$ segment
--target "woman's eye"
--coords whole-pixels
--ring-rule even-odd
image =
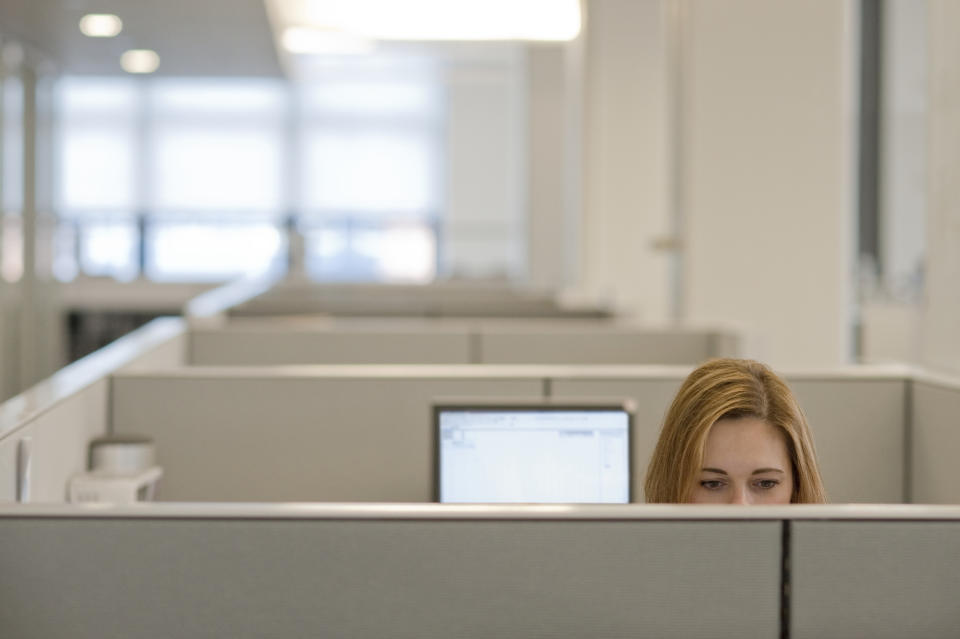
[[[702,487],[708,490],[717,490],[723,487],[724,482],[720,480],[704,480],[699,483]]]
[[[779,483],[779,481],[771,479],[765,479],[763,480],[759,480],[756,484],[760,489],[768,490],[776,487]]]

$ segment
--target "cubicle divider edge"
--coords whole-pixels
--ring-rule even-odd
[[[86,470],[88,444],[91,439],[107,433],[110,427],[111,373],[141,368],[173,367],[183,363],[185,355],[185,322],[176,318],[158,318],[130,334],[60,370],[51,377],[0,405],[0,502],[41,500],[60,503],[66,499],[66,483],[72,475]]]
[[[910,436],[907,452],[908,463],[911,469],[911,500],[916,503],[960,503],[960,485],[956,480],[957,459],[960,455],[960,382],[955,378],[919,370],[911,379]]]

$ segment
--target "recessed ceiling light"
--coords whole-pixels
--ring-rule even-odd
[[[88,37],[107,38],[116,36],[122,31],[122,22],[118,16],[111,14],[87,14],[80,19],[79,26],[81,32]]]
[[[158,55],[155,51],[146,49],[133,49],[123,53],[121,57],[121,67],[126,71],[130,73],[142,74],[155,72],[159,65],[160,60]]]

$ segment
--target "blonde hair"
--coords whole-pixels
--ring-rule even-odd
[[[696,479],[702,466],[706,439],[713,424],[724,418],[756,417],[780,429],[784,433],[793,473],[793,503],[825,503],[826,497],[817,463],[813,440],[805,417],[787,384],[764,364],[752,360],[734,359],[715,359],[702,364],[687,377],[670,406],[645,479],[646,502],[655,503],[688,503]]]

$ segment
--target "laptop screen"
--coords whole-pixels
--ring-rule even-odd
[[[626,503],[630,501],[631,469],[630,456],[631,414],[625,404],[587,405],[564,405],[542,403],[527,405],[435,405],[437,501],[448,503]]]

